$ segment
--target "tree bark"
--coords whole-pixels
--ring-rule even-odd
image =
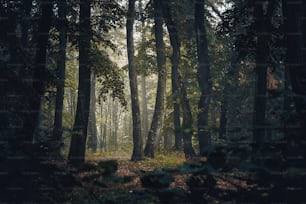
[[[198,120],[198,134],[200,154],[202,156],[205,152],[205,147],[211,143],[211,133],[208,127],[208,117],[209,107],[211,95],[212,85],[210,73],[210,67],[208,53],[208,46],[206,29],[204,23],[205,14],[204,7],[205,0],[196,0],[195,9],[195,17],[196,21],[195,23],[197,48],[198,58],[198,69],[197,74],[198,82],[201,94],[200,99],[198,105],[199,112],[197,122]]]
[[[135,16],[135,0],[129,0],[128,3],[128,10],[126,26],[127,33],[127,37],[128,63],[129,76],[131,95],[132,116],[133,124],[133,151],[131,159],[133,161],[141,160],[143,159],[142,150],[142,138],[141,131],[140,112],[138,94],[137,79],[134,58],[134,46],[133,31],[133,27]]]
[[[66,63],[66,58],[67,36],[67,28],[66,23],[67,4],[66,0],[62,0],[58,2],[59,26],[59,48],[60,46],[59,54],[59,58],[57,64],[57,82],[56,89],[57,89],[56,93],[55,110],[54,123],[53,136],[53,140],[57,141],[61,141],[63,129],[62,124],[63,105],[64,99],[65,75]]]
[[[90,79],[91,73],[89,65],[89,58],[91,33],[90,16],[90,0],[80,0],[80,21],[79,28],[80,26],[79,47],[79,76],[78,97],[76,114],[75,119],[72,136],[70,148],[68,158],[69,162],[74,165],[79,165],[85,162],[85,153],[87,133],[88,119],[89,115],[90,99]]]
[[[146,146],[144,152],[145,156],[149,157],[154,158],[154,142],[157,135],[159,135],[162,127],[162,123],[164,108],[164,97],[166,90],[166,81],[167,77],[166,66],[166,58],[164,52],[165,47],[163,39],[163,21],[162,17],[161,7],[158,1],[154,0],[154,23],[155,23],[154,27],[156,46],[157,61],[158,71],[158,77],[157,92],[156,96],[154,112],[152,121],[150,129],[148,134]]]

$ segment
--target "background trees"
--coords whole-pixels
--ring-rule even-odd
[[[12,197],[18,197],[16,192],[8,192],[7,186],[21,185],[24,190],[33,184],[33,176],[23,177],[25,171],[36,172],[48,162],[67,157],[71,164],[84,164],[87,158],[102,157],[108,154],[132,157],[133,162],[144,159],[143,154],[147,157],[154,157],[156,153],[171,151],[173,142],[175,151],[181,151],[182,144],[186,159],[201,159],[201,174],[212,179],[219,179],[210,172],[235,171],[255,172],[257,185],[264,186],[269,182],[284,185],[293,178],[305,179],[301,175],[305,162],[305,75],[305,3],[301,1],[221,1],[188,0],[120,1],[41,1],[0,1],[0,26],[5,32],[0,32],[0,128],[1,172],[8,172],[8,177],[1,175],[1,184]],[[268,195],[273,198],[273,192],[282,192],[286,190],[270,188]],[[141,135],[142,125],[147,122],[152,123],[147,135],[145,124]],[[293,176],[285,174],[276,175],[272,172],[292,172]],[[24,198],[32,193],[22,190]],[[146,83],[137,84],[139,78]],[[145,149],[141,142],[146,138]],[[297,187],[302,188],[304,184],[298,183]]]

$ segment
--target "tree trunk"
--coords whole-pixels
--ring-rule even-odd
[[[176,85],[178,88],[178,93],[180,101],[183,111],[183,121],[182,128],[183,134],[184,150],[185,156],[187,159],[191,158],[195,156],[194,150],[192,146],[192,118],[190,105],[187,96],[186,88],[185,88],[180,71],[180,45],[179,34],[176,27],[171,15],[170,11],[170,7],[166,1],[160,5],[162,5],[162,10],[163,14],[169,34],[170,38],[170,43],[172,47],[172,54],[171,58],[172,68],[172,73],[175,80]]]
[[[143,74],[140,78],[141,85],[141,89],[142,107],[142,129],[143,139],[146,140],[146,137],[148,133],[148,116],[147,103],[147,99],[146,82],[146,76],[143,76]]]
[[[149,157],[154,158],[154,141],[157,135],[159,135],[162,127],[162,123],[164,108],[164,97],[166,89],[166,81],[167,77],[166,66],[166,58],[164,52],[165,47],[163,39],[163,20],[161,17],[161,9],[160,5],[158,1],[154,0],[154,20],[155,24],[154,28],[156,45],[157,62],[158,70],[158,77],[157,92],[156,96],[154,112],[150,130],[148,134],[146,146],[144,152],[145,156]]]
[[[92,72],[91,76],[90,101],[90,105],[88,125],[88,139],[87,144],[88,142],[88,147],[92,149],[93,152],[96,152],[97,148],[97,133],[96,114],[96,96],[95,92],[96,82],[96,74]]]
[[[144,141],[148,138],[147,137],[149,126],[148,113],[147,102],[147,98],[146,79],[146,71],[144,70],[140,77],[141,93],[141,99],[142,97],[141,104],[141,117],[142,131],[143,139]],[[146,27],[145,26],[145,20],[143,8],[143,0],[139,0],[139,3],[138,8],[139,6],[140,19],[142,28]],[[141,40],[142,44],[144,44],[146,40],[145,37],[145,33],[142,33],[141,36]]]
[[[63,129],[62,124],[63,103],[64,101],[64,88],[65,82],[66,56],[67,38],[66,15],[67,11],[66,10],[67,4],[66,0],[61,0],[63,1],[59,1],[58,7],[59,21],[60,19],[59,28],[59,48],[60,46],[59,54],[59,58],[57,64],[57,80],[58,78],[56,89],[57,89],[56,94],[55,110],[54,123],[53,136],[53,140],[57,141],[61,141]]]
[[[181,150],[182,146],[182,137],[183,139],[182,133],[180,117],[180,106],[178,100],[179,100],[178,93],[178,88],[175,82],[175,76],[173,72],[172,71],[171,78],[172,91],[173,109],[173,123],[174,127],[175,143],[175,150]]]
[[[295,106],[296,114],[293,116],[298,119],[294,122],[290,121],[288,126],[293,125],[299,128],[293,128],[288,129],[285,135],[286,147],[285,157],[287,161],[287,165],[298,168],[299,167],[305,168],[306,142],[305,143],[306,122],[306,67],[306,49],[305,51],[306,43],[306,2],[302,0],[295,1],[291,0],[283,0],[284,25],[285,35],[285,43],[286,53],[285,64],[291,84],[292,90],[291,95]],[[292,118],[292,115],[288,116]]]
[[[162,135],[164,136],[164,148],[165,150],[169,150],[172,145],[172,139],[171,135],[167,134]]]
[[[141,129],[140,114],[138,94],[137,79],[135,66],[134,59],[134,46],[133,31],[133,27],[135,16],[135,0],[129,0],[128,3],[128,10],[126,27],[127,33],[127,39],[128,61],[128,66],[130,83],[131,97],[132,114],[133,126],[133,151],[131,159],[133,161],[141,160],[143,159],[142,150],[142,140]]]
[[[222,97],[221,102],[220,120],[219,131],[219,138],[221,139],[225,139],[225,137],[227,129],[227,118],[228,102],[227,92],[229,92],[225,89],[229,89],[225,86],[224,88]]]
[[[89,65],[89,58],[91,33],[90,16],[90,0],[80,0],[80,20],[79,53],[79,77],[78,96],[77,107],[74,124],[71,142],[68,159],[71,164],[78,165],[82,164],[85,160],[85,153],[87,133],[88,119],[89,115],[90,99],[90,79],[91,73]]]
[[[39,116],[40,112],[41,100],[47,86],[47,82],[49,81],[49,77],[46,66],[46,61],[47,51],[49,36],[49,32],[51,25],[52,17],[53,13],[52,9],[53,5],[52,2],[44,1],[41,4],[42,15],[39,24],[39,33],[37,37],[38,38],[37,43],[37,51],[35,57],[35,66],[33,72],[33,87],[35,91],[35,96],[30,99],[30,105],[29,109],[31,110],[30,116],[30,120],[25,121],[26,132],[29,132],[28,136],[27,141],[31,143],[34,135],[35,130],[38,126],[39,122]]]
[[[200,155],[203,155],[205,151],[205,147],[211,143],[211,133],[208,127],[208,117],[209,107],[211,95],[212,85],[210,73],[210,67],[208,55],[208,49],[207,36],[206,29],[204,23],[205,14],[204,7],[205,0],[197,0],[195,6],[195,12],[196,26],[195,24],[196,32],[197,49],[198,57],[198,69],[197,74],[198,82],[201,94],[198,106],[199,111],[198,116],[198,135],[199,143]]]
[[[0,100],[0,158],[1,162],[0,169],[0,186],[1,196],[1,201],[6,202],[19,203],[29,198],[29,190],[33,184],[33,176],[25,173],[25,171],[30,172],[36,172],[42,158],[35,158],[36,152],[33,148],[32,142],[35,130],[37,127],[40,110],[41,99],[46,90],[47,84],[50,80],[47,76],[46,59],[49,36],[53,13],[52,10],[53,2],[41,1],[40,7],[41,15],[38,20],[38,31],[35,57],[32,69],[27,69],[28,64],[24,62],[25,57],[22,48],[25,45],[21,42],[22,38],[26,38],[27,34],[23,33],[19,37],[20,16],[22,7],[9,11],[12,7],[13,2],[8,3],[7,8],[2,6],[0,14],[1,22],[2,30],[0,42],[1,46],[0,63],[0,91],[1,95]],[[2,12],[4,8],[9,13]],[[28,4],[27,0],[21,3]],[[7,54],[3,50],[8,52]]]
[[[113,133],[113,140],[114,150],[117,151],[118,149],[118,133],[119,123],[118,125],[119,121],[119,105],[118,101],[113,101],[113,128],[114,126]]]
[[[100,105],[100,117],[101,121],[99,125],[99,148],[102,153],[103,147],[103,102],[102,102],[98,105]]]
[[[107,104],[105,104],[105,108],[103,109],[105,109],[104,113],[105,121],[104,120],[103,125],[101,125],[102,127],[100,128],[102,128],[101,149],[104,149],[105,152],[107,149],[107,145],[106,141],[107,135],[107,130],[108,114],[108,108]],[[102,107],[101,105],[101,118],[103,118],[103,114]]]
[[[227,127],[231,125],[227,123],[231,121],[232,120],[234,120],[228,112],[230,104],[236,104],[235,101],[237,101],[236,96],[232,99],[230,99],[230,95],[231,93],[235,93],[235,89],[239,88],[238,87],[239,68],[237,65],[237,56],[235,48],[232,52],[230,65],[228,68],[227,76],[224,79],[224,84],[223,93],[221,101],[220,121],[219,130],[219,138],[222,139],[229,139],[229,134],[228,136]]]
[[[255,70],[256,74],[255,85],[255,94],[254,113],[253,126],[254,130],[253,133],[254,151],[256,151],[262,146],[266,139],[266,111],[267,77],[267,68],[269,65],[269,48],[268,43],[271,37],[271,28],[272,26],[271,21],[271,17],[273,12],[274,4],[272,0],[268,5],[267,12],[265,14],[264,7],[264,3],[261,1],[254,1],[255,17],[254,29],[256,33],[257,38],[256,57],[256,65]]]

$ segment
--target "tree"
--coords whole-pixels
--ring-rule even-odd
[[[33,119],[25,121],[27,129],[30,133],[28,136],[27,141],[32,141],[34,134],[34,132],[38,125],[39,117],[41,102],[42,97],[46,90],[48,81],[50,81],[50,75],[47,70],[46,66],[46,62],[47,50],[49,38],[49,31],[51,27],[53,13],[52,9],[53,3],[49,1],[41,1],[41,13],[42,11],[41,18],[39,24],[39,33],[37,39],[37,51],[35,55],[35,65],[33,71],[33,88],[37,95],[31,99],[30,108],[32,111],[30,118]]]
[[[32,177],[24,174],[25,168],[29,171],[36,171],[35,167],[40,164],[41,158],[35,157],[37,153],[32,143],[35,130],[37,128],[38,118],[41,110],[40,107],[41,101],[51,80],[48,74],[46,63],[47,50],[49,42],[49,31],[52,25],[53,10],[52,12],[53,1],[42,1],[35,5],[39,12],[35,12],[37,19],[31,26],[21,19],[26,16],[31,16],[32,1],[14,2],[16,1],[1,1],[0,6],[0,26],[2,31],[0,35],[0,74],[1,78],[0,83],[0,90],[1,94],[0,101],[0,131],[1,149],[0,157],[1,161],[0,168],[0,172],[6,172],[8,173],[0,176],[0,187],[1,195],[5,195],[5,197],[1,196],[1,201],[8,202],[23,202],[29,197],[28,192],[33,183]],[[29,30],[35,27],[38,33],[33,40],[33,35],[29,35]],[[9,189],[14,186],[18,186],[21,190],[13,191]],[[30,47],[28,43],[30,38],[35,44]],[[20,41],[25,39],[25,42]]]
[[[195,5],[195,30],[197,46],[198,64],[198,69],[197,74],[198,82],[201,94],[198,106],[199,111],[198,116],[198,135],[199,143],[200,155],[204,155],[205,147],[211,143],[211,137],[210,133],[208,129],[208,116],[211,93],[212,86],[210,74],[210,67],[208,55],[208,49],[207,36],[204,21],[205,14],[204,7],[205,0],[196,0]]]
[[[265,9],[265,3],[261,1],[254,1],[254,15],[255,19],[254,26],[255,34],[257,37],[256,54],[256,65],[255,70],[256,74],[255,85],[255,94],[254,115],[253,124],[254,128],[253,139],[255,143],[255,148],[261,145],[265,142],[266,128],[266,105],[267,83],[267,70],[268,66],[271,66],[271,61],[269,57],[270,53],[270,49],[269,46],[271,38],[272,18],[273,10],[275,6],[275,1],[270,1]]]
[[[88,120],[89,116],[90,100],[90,82],[91,70],[89,66],[90,52],[91,27],[90,20],[90,0],[80,0],[80,19],[79,28],[80,32],[79,37],[79,81],[78,92],[77,107],[74,125],[73,128],[71,143],[69,151],[68,159],[71,164],[75,165],[79,165],[83,163],[85,159],[85,153],[87,134]]]
[[[306,44],[306,24],[305,19],[306,5],[305,1],[299,1],[283,0],[282,4],[284,19],[284,45],[286,49],[285,61],[285,65],[287,72],[289,75],[289,81],[291,85],[291,90],[290,95],[293,100],[296,112],[295,116],[296,120],[292,121],[285,120],[286,123],[297,125],[298,128],[287,130],[285,133],[285,141],[288,143],[285,149],[285,154],[288,161],[288,166],[297,166],[295,167],[305,166],[305,143],[306,119],[305,115],[306,109],[306,99],[305,101],[306,89],[305,83],[306,75],[305,69],[306,59],[306,54],[305,50]],[[292,113],[286,111],[286,115],[292,116]]]
[[[63,109],[64,93],[65,74],[66,66],[66,58],[67,36],[67,21],[66,17],[67,9],[67,4],[66,0],[63,0],[58,2],[58,6],[59,22],[58,26],[59,34],[59,55],[57,65],[57,81],[56,92],[55,113],[54,120],[53,139],[56,141],[60,141],[62,138],[63,127],[62,122]]]
[[[133,161],[141,160],[143,156],[142,155],[142,142],[141,129],[140,114],[138,94],[137,79],[134,58],[134,46],[133,31],[133,27],[135,16],[135,0],[129,0],[128,3],[128,9],[126,26],[127,34],[127,42],[128,62],[128,66],[130,83],[131,97],[132,114],[133,126],[133,151],[131,159]]]
[[[157,135],[159,135],[162,127],[162,122],[164,107],[164,97],[166,89],[166,81],[167,77],[166,66],[166,58],[164,53],[165,47],[163,39],[163,21],[161,9],[161,6],[157,0],[154,0],[153,5],[154,3],[154,23],[155,23],[154,27],[156,51],[157,57],[158,77],[157,92],[156,96],[154,112],[152,121],[150,129],[148,133],[147,141],[145,149],[144,154],[149,157],[154,158],[154,141]]]
[[[141,103],[142,101],[141,108],[142,112],[141,113],[141,119],[142,129],[143,139],[146,140],[146,135],[147,137],[149,127],[148,116],[148,111],[147,104],[148,104],[147,100],[147,96],[146,77],[147,71],[145,70],[143,70],[140,76],[141,97],[142,98]],[[138,8],[139,6],[140,19],[142,28],[146,27],[145,26],[145,18],[143,8],[143,4],[142,0],[140,0],[139,3]],[[145,42],[145,31],[142,32],[141,40],[141,44],[144,44]]]
[[[172,49],[171,64],[172,62],[172,73],[175,84],[177,86],[180,103],[182,107],[183,113],[183,121],[182,126],[184,146],[184,152],[186,158],[191,158],[195,156],[194,150],[192,146],[192,122],[193,124],[191,110],[185,86],[182,80],[182,77],[180,71],[180,50],[181,44],[178,31],[172,17],[171,12],[170,2],[166,1],[160,2],[162,6],[162,11],[166,24],[170,38],[170,42]]]

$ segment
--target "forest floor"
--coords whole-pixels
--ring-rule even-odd
[[[127,155],[123,156],[119,154],[88,154],[86,161],[82,166],[74,167],[68,164],[66,160],[60,160],[56,159],[41,163],[34,162],[31,167],[32,173],[27,175],[28,179],[21,181],[25,175],[19,178],[10,179],[10,183],[17,184],[21,182],[26,183],[22,196],[16,194],[12,191],[2,192],[6,199],[3,199],[4,203],[11,203],[12,199],[17,201],[14,203],[23,203],[26,198],[27,203],[55,203],[78,204],[151,204],[167,203],[171,204],[214,203],[305,203],[304,193],[306,180],[305,176],[294,177],[284,180],[282,175],[278,175],[261,173],[261,180],[257,180],[252,172],[243,172],[233,169],[229,170],[215,169],[211,169],[210,164],[218,165],[218,163],[208,163],[205,158],[197,159],[186,161],[183,153],[179,152],[164,152],[156,154],[155,159],[147,159],[133,163]],[[2,198],[0,192],[0,204]],[[214,161],[218,161],[217,156]]]
[[[147,159],[135,162],[130,161],[128,157],[110,156],[100,156],[94,155],[88,158],[86,165],[79,169],[70,169],[77,184],[73,188],[70,195],[71,203],[110,203],[119,204],[134,203],[139,204],[144,203],[180,203],[184,204],[193,203],[202,203],[201,201],[195,202],[192,197],[196,195],[191,194],[188,184],[188,179],[192,176],[193,170],[197,170],[201,164],[196,161],[186,161],[183,153],[175,152],[163,154],[157,154],[155,159]],[[217,185],[219,189],[237,191],[237,185],[241,189],[248,190],[251,186],[245,181],[237,179],[224,179],[220,177],[216,183],[210,186]],[[203,183],[206,178],[199,178],[195,181],[199,180]],[[212,198],[211,202],[219,202],[216,198]]]
[[[112,155],[104,156],[93,156],[87,159],[88,164],[92,164],[98,166],[105,163],[109,166],[117,164],[116,171],[110,173],[106,175],[100,172],[103,175],[93,178],[95,179],[86,179],[94,174],[91,167],[89,171],[79,171],[74,174],[74,176],[79,183],[81,183],[82,188],[77,188],[73,189],[72,194],[73,203],[77,203],[76,201],[78,200],[84,203],[84,199],[94,203],[160,203],[160,199],[156,191],[157,189],[153,187],[152,188],[144,187],[141,181],[141,177],[150,172],[156,172],[167,171],[172,178],[174,179],[167,188],[169,190],[179,190],[182,192],[188,192],[188,187],[185,180],[192,174],[176,171],[174,170],[185,163],[184,154],[176,152],[174,153],[160,154],[156,155],[155,159],[147,159],[135,162],[130,161],[130,158],[126,156],[116,156]]]

